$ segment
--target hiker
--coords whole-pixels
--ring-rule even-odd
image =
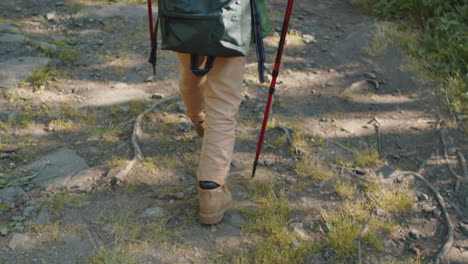
[[[232,200],[232,196],[226,185],[226,179],[230,169],[235,140],[236,115],[242,99],[241,91],[247,51],[252,42],[255,42],[257,50],[261,49],[259,60],[260,77],[263,78],[263,65],[264,59],[262,38],[268,35],[270,27],[266,13],[265,0],[216,1],[210,0],[198,1],[193,6],[186,1],[159,0],[159,21],[161,25],[162,49],[172,50],[176,52],[181,67],[180,80],[180,91],[187,110],[187,114],[194,124],[197,134],[203,138],[203,142],[197,176],[198,177],[199,219],[202,224],[215,224],[221,221]],[[213,29],[217,20],[210,20],[200,21],[200,17],[206,17],[216,15],[220,18],[222,24],[217,31]],[[204,16],[194,17],[190,21],[186,17],[198,12]],[[155,65],[156,57],[150,57],[150,62]],[[226,43],[233,38],[237,38],[233,43]],[[221,40],[212,40],[218,36]],[[180,17],[181,21],[175,21]]]

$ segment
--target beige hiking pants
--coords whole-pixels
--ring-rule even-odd
[[[198,181],[211,181],[223,185],[229,172],[233,151],[235,139],[235,130],[236,122],[235,118],[242,98],[241,93],[245,62],[245,57],[222,58],[220,57],[215,59],[213,68],[205,77],[199,78],[194,75],[190,70],[190,55],[177,53],[181,66],[180,89],[182,97],[187,109],[187,114],[194,123],[204,122],[203,124],[205,129],[198,173]],[[200,58],[201,67],[203,67],[207,57]]]

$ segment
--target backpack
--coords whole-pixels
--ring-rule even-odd
[[[268,25],[262,20],[261,13],[265,13],[263,0],[158,0],[158,17],[156,24],[154,36],[156,39],[159,25],[161,31],[162,45],[161,49],[191,54],[190,69],[198,77],[203,77],[211,70],[216,57],[227,57],[246,56],[253,40],[257,53],[259,80],[264,83],[264,68],[265,54],[263,44],[263,38],[267,32]],[[156,64],[156,59],[157,42],[155,38],[150,55],[149,63]],[[198,56],[208,56],[204,69],[198,69]]]

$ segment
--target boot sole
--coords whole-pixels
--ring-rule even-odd
[[[199,220],[201,224],[203,224],[210,225],[220,223],[223,218],[226,211],[228,211],[231,206],[231,203],[229,203],[222,209],[217,213],[213,214],[207,214],[199,213]]]

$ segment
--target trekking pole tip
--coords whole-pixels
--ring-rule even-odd
[[[258,161],[254,161],[252,173],[251,179],[253,179],[255,175],[258,163]]]

